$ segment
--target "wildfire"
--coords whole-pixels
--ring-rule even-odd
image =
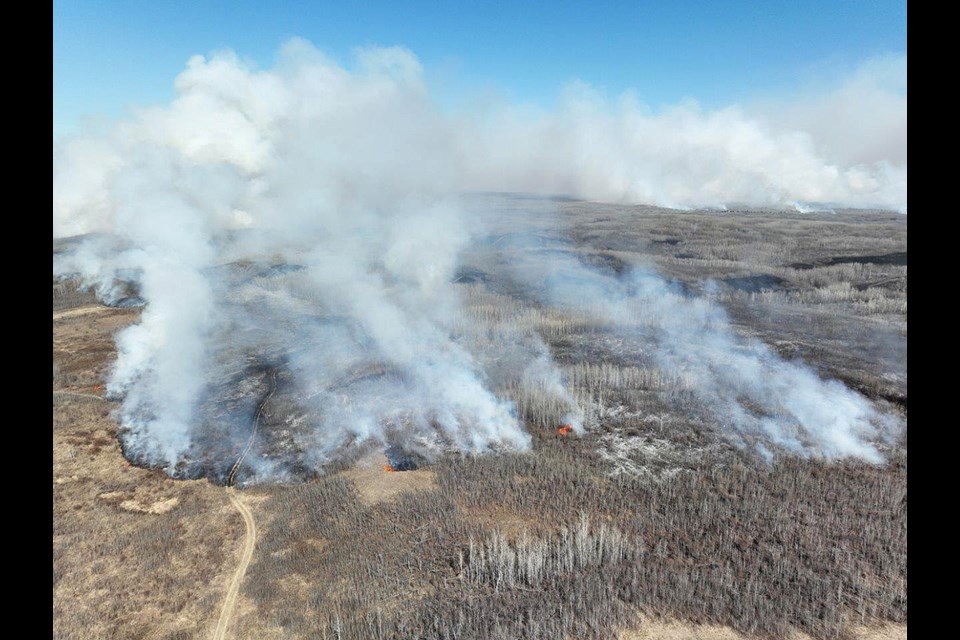
[[[565,436],[569,434],[573,431],[573,424],[565,424],[560,426],[557,430],[557,434],[561,436]]]
[[[393,466],[389,464],[382,465],[385,472],[396,472],[396,470]]]

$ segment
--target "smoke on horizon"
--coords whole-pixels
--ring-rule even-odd
[[[78,274],[106,300],[117,296],[116,281],[134,281],[146,305],[140,322],[117,334],[118,359],[107,389],[122,398],[127,450],[173,471],[193,445],[194,430],[213,385],[240,368],[249,353],[274,354],[285,361],[302,402],[303,419],[313,425],[299,443],[320,466],[338,446],[366,439],[384,440],[390,427],[466,451],[530,446],[513,402],[492,390],[525,385],[552,396],[580,430],[580,413],[540,337],[528,332],[483,333],[465,321],[459,291],[452,283],[461,252],[482,228],[482,219],[466,215],[457,195],[465,190],[521,191],[683,207],[742,203],[776,205],[816,202],[903,209],[906,189],[905,165],[883,158],[855,164],[826,161],[809,133],[770,125],[736,107],[709,112],[688,103],[654,114],[629,97],[611,104],[583,86],[572,89],[558,112],[532,116],[510,106],[478,114],[446,115],[430,98],[417,57],[400,47],[362,49],[354,70],[343,69],[302,39],[286,43],[274,68],[255,71],[230,52],[192,58],[176,80],[177,98],[168,106],[145,109],[104,135],[67,137],[54,145],[54,237],[100,232],[54,262],[56,275]],[[608,313],[629,314],[639,296],[647,313],[683,314],[689,321],[659,324],[664,367],[699,367],[705,402],[714,402],[722,419],[743,431],[764,431],[775,445],[816,455],[878,458],[866,441],[878,435],[878,417],[864,400],[838,383],[820,381],[809,369],[779,360],[762,345],[737,343],[719,310],[663,291],[656,274],[636,274],[630,282],[553,291],[553,296],[610,301]],[[758,417],[740,415],[737,393],[759,404]],[[729,357],[738,357],[735,375],[721,370]],[[823,415],[824,407],[843,407],[843,416]],[[248,275],[235,278],[236,265],[249,265]]]

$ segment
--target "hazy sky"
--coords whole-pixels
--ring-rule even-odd
[[[875,55],[906,54],[906,2],[901,0],[694,1],[480,3],[476,2],[255,2],[247,0],[176,2],[165,0],[58,0],[54,5],[54,134],[74,132],[81,122],[116,118],[129,107],[169,102],[174,95],[173,81],[191,55],[227,48],[265,68],[271,66],[279,46],[291,36],[302,36],[347,66],[352,48],[367,45],[404,45],[422,61],[431,90],[442,103],[454,106],[493,97],[551,107],[565,84],[578,79],[613,95],[632,89],[643,102],[654,108],[690,97],[709,108],[788,93],[809,84],[828,83]]]

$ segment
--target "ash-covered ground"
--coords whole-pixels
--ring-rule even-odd
[[[124,332],[149,321],[150,306],[107,308],[71,281],[54,282],[55,578],[59,595],[56,623],[104,637],[136,637],[158,628],[183,637],[209,635],[219,613],[223,583],[236,566],[225,540],[235,540],[240,523],[219,488],[249,445],[234,479],[257,522],[256,551],[240,592],[245,605],[236,623],[251,637],[440,638],[609,638],[625,633],[756,638],[906,637],[906,217],[882,212],[684,211],[482,194],[471,201],[487,230],[468,242],[446,281],[459,303],[442,324],[450,344],[469,352],[481,385],[509,404],[530,444],[465,455],[456,431],[416,410],[432,402],[414,368],[372,349],[366,316],[342,312],[298,280],[310,272],[304,262],[267,257],[230,260],[214,267],[221,327],[179,465],[171,470],[131,450],[144,442],[123,422],[130,392],[99,399],[116,370]],[[854,405],[823,403],[827,413],[814,412],[777,384],[750,388],[735,365],[758,364],[769,379],[799,383],[815,398],[864,399],[877,419],[896,419],[893,438],[876,431],[853,441],[831,442],[828,431],[798,432],[799,449],[789,442],[792,414],[811,428],[840,416]],[[572,400],[580,429],[557,429],[569,418]],[[686,329],[719,352],[684,342]],[[827,455],[852,449],[880,459]],[[106,293],[137,291],[132,279]],[[436,350],[415,353],[436,364]],[[554,371],[563,389],[546,384]]]
[[[579,308],[565,306],[544,293],[570,275],[556,267],[572,262],[613,282],[635,269],[653,269],[676,294],[723,308],[736,335],[761,340],[786,361],[802,361],[826,379],[835,379],[869,399],[878,412],[895,416],[905,426],[907,401],[906,358],[906,216],[893,213],[849,210],[829,214],[763,210],[683,211],[480,193],[465,200],[483,221],[484,232],[467,243],[450,282],[460,305],[448,328],[453,343],[469,351],[494,395],[512,403],[523,429],[536,439],[554,431],[572,407],[520,379],[526,365],[543,354],[530,346],[541,340],[587,428],[581,435],[606,455],[615,473],[654,474],[677,472],[690,457],[725,454],[739,457],[756,445],[778,451],[758,433],[732,433],[693,387],[695,378],[663,367],[650,332],[628,331],[588,309],[602,298]],[[302,481],[345,467],[371,447],[391,451],[391,463],[399,469],[427,464],[456,447],[443,429],[424,422],[408,405],[422,390],[412,388],[405,399],[408,372],[362,346],[371,341],[368,328],[311,297],[305,267],[300,264],[260,256],[213,266],[229,323],[221,332],[189,435],[189,446],[170,474],[224,483],[239,454],[251,443],[236,482]],[[379,427],[368,435],[349,424],[352,409],[360,405],[366,420],[374,403]],[[330,354],[307,386],[297,377],[307,363],[297,358],[320,351]],[[135,281],[115,287],[108,304],[132,307],[139,299]],[[121,427],[120,439],[131,461],[149,466],[151,460],[125,440],[136,432]],[[55,285],[55,305],[69,296],[89,296],[62,282]],[[295,307],[272,302],[279,292],[302,292]],[[740,405],[762,417],[764,409],[744,399]],[[69,250],[69,240],[54,242],[54,252]],[[896,446],[888,441],[874,443],[883,452]],[[650,427],[638,440],[638,423]],[[320,328],[312,333],[303,332],[306,324]]]

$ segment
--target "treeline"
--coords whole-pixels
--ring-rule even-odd
[[[436,465],[438,490],[403,495],[395,502],[363,507],[349,482],[337,476],[276,492],[266,506],[274,517],[266,527],[244,590],[273,623],[295,637],[364,638],[611,638],[618,628],[634,625],[638,611],[730,626],[739,631],[783,639],[793,627],[819,638],[841,637],[853,624],[876,621],[906,622],[906,470],[902,457],[886,467],[786,459],[765,467],[734,456],[703,461],[701,468],[660,483],[602,475],[603,462],[574,439],[544,438],[537,454],[474,458],[449,456]],[[283,587],[295,576],[306,596],[299,600]]]

